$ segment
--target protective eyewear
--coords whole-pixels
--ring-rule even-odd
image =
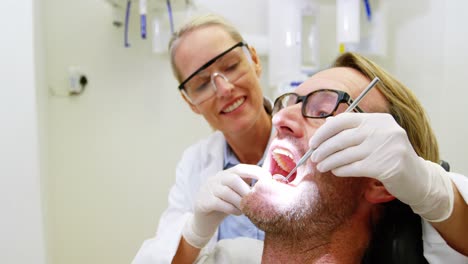
[[[197,105],[212,97],[216,92],[217,88],[216,84],[218,76],[227,82],[233,83],[242,77],[246,73],[248,72],[251,61],[250,53],[245,42],[239,42],[215,57],[200,67],[178,86],[187,100],[189,100],[192,104]],[[213,69],[212,73],[209,69]]]

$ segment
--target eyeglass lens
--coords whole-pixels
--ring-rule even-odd
[[[311,117],[325,117],[333,114],[338,103],[338,93],[331,91],[320,91],[315,93],[310,94],[306,99],[305,105],[305,115]]]
[[[329,90],[320,90],[312,92],[308,95],[304,96],[300,96],[294,93],[289,93],[282,96],[277,99],[274,106],[273,113],[274,115],[282,109],[293,105],[298,103],[302,101],[305,106],[303,106],[303,114],[308,117],[316,118],[320,118],[325,117],[332,115],[340,101],[340,97],[338,92]]]

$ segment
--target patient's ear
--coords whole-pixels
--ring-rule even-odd
[[[379,181],[374,179],[370,179],[367,184],[367,187],[365,193],[365,197],[367,201],[374,204],[387,202],[395,199],[395,197],[387,191],[383,184]]]

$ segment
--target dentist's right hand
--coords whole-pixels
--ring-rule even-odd
[[[240,164],[224,171],[219,172],[207,180],[201,187],[196,201],[193,215],[187,221],[181,234],[189,244],[197,248],[203,248],[209,241],[215,232],[219,225],[227,215],[231,214],[236,215],[241,215],[240,204],[242,197],[249,193],[251,189],[244,179],[258,179],[261,177],[271,176],[271,174],[265,169],[255,165]]]

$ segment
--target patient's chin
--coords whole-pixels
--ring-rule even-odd
[[[327,174],[314,176],[314,180],[303,178],[300,184],[294,185],[280,183],[272,179],[260,179],[249,194],[244,197],[241,202],[241,210],[255,225],[271,235],[275,234],[285,238],[290,237],[307,239],[313,234],[319,234],[324,238],[329,237],[335,229],[355,213],[362,195],[363,179],[331,177]]]
[[[243,199],[241,205],[245,203],[245,210],[249,210],[256,214],[267,217],[271,217],[271,215],[287,213],[289,210],[293,210],[302,192],[300,188],[289,186],[278,182],[272,179],[260,179],[255,185],[250,193]]]
[[[299,190],[301,188],[293,188],[284,184],[279,183],[275,181],[269,182],[258,182],[255,186],[254,190],[243,198],[241,202],[241,210],[255,225],[266,232],[273,233],[279,233],[286,232],[290,233],[297,229],[297,219],[303,219],[307,218],[305,212],[304,207],[310,208],[310,202],[306,201],[302,195],[312,198],[314,196],[306,192]],[[291,220],[296,219],[296,221]]]
[[[252,192],[243,198],[241,202],[241,209],[244,214],[259,228],[267,232],[275,232],[277,228],[282,228],[284,224],[285,220],[283,220],[284,216],[274,205],[271,200],[268,200],[265,194],[260,193],[256,192]]]

